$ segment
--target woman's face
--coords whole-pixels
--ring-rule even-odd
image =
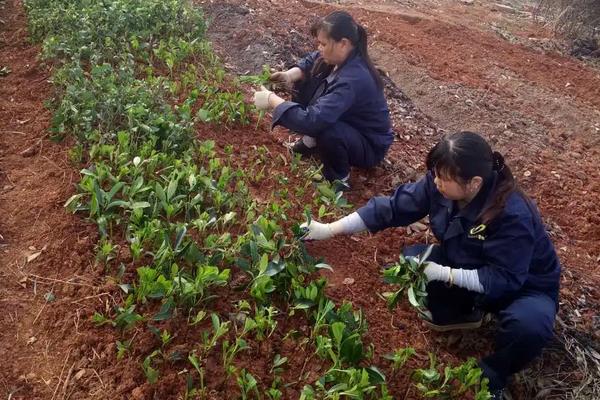
[[[330,65],[341,65],[346,59],[353,48],[352,45],[348,39],[344,38],[339,41],[336,41],[328,36],[326,32],[320,29],[317,36],[318,48],[321,56],[326,63]]]
[[[468,202],[472,200],[478,192],[481,186],[482,178],[477,176],[472,178],[466,183],[457,181],[457,180],[449,177],[436,171],[435,175],[434,182],[439,192],[447,199],[455,201],[466,201]]]

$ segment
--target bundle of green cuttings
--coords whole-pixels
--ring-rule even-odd
[[[387,301],[388,306],[391,310],[396,306],[402,294],[406,292],[410,304],[417,308],[421,309],[426,307],[427,292],[426,291],[427,279],[424,270],[427,265],[427,259],[431,253],[433,246],[432,244],[422,254],[417,257],[405,257],[401,255],[398,262],[388,267],[383,270],[384,282],[398,286],[396,291],[382,293]]]

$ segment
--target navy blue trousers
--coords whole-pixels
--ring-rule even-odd
[[[351,166],[362,168],[371,168],[382,161],[387,149],[376,149],[365,136],[349,124],[339,121],[321,132],[315,137],[317,144],[317,152],[323,164],[323,174],[327,180],[332,181],[345,178],[349,175]],[[322,90],[319,79],[310,79],[301,82],[294,87],[292,100],[304,106],[311,104],[319,97]]]
[[[556,312],[556,304],[552,298],[544,293],[524,290],[516,296],[499,304],[493,304],[485,303],[482,295],[455,286],[449,287],[444,283],[437,281],[428,283],[428,307],[436,322],[443,323],[444,319],[451,320],[463,313],[467,313],[477,307],[496,313],[498,321],[498,328],[495,341],[495,352],[480,360],[479,364],[484,374],[490,381],[490,390],[494,391],[505,387],[510,376],[524,368],[528,363],[541,354],[543,348],[553,336],[553,328]],[[429,260],[449,266],[439,246],[435,246]],[[403,252],[404,256],[417,256],[427,249],[425,245],[416,245],[405,248]]]

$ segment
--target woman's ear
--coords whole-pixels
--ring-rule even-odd
[[[353,46],[350,40],[346,38],[342,38],[340,41],[340,43],[342,46],[342,48],[347,49]]]
[[[482,186],[483,180],[483,178],[479,176],[475,176],[469,181],[468,188],[471,193],[478,191]]]

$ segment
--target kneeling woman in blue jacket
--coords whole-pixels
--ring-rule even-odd
[[[366,32],[347,12],[337,11],[330,14],[314,26],[312,30],[318,41],[318,51],[310,54],[290,70],[273,74],[271,79],[294,87],[293,101],[286,101],[270,91],[263,88],[254,95],[255,106],[263,110],[273,110],[273,126],[281,125],[303,136],[294,146],[293,151],[304,154],[317,152],[324,166],[324,176],[331,181],[347,181],[351,166],[369,168],[381,162],[393,140],[388,108],[383,92],[383,83],[368,54]]]
[[[429,152],[426,162],[428,172],[420,181],[401,185],[391,197],[375,197],[356,212],[333,223],[324,224],[314,221],[307,227],[307,240],[323,240],[338,234],[349,234],[365,230],[376,232],[389,227],[406,226],[429,215],[431,230],[439,242],[432,253],[425,271],[429,281],[427,289],[430,326],[441,331],[456,328],[475,327],[480,324],[482,309],[496,313],[499,321],[495,352],[480,361],[480,365],[490,382],[490,387],[499,396],[509,377],[538,355],[553,334],[553,325],[558,305],[560,266],[557,256],[536,207],[518,188],[510,170],[499,153],[493,151],[482,137],[474,133],[464,132],[446,136]],[[415,256],[424,251],[425,245],[405,248],[404,255]]]

